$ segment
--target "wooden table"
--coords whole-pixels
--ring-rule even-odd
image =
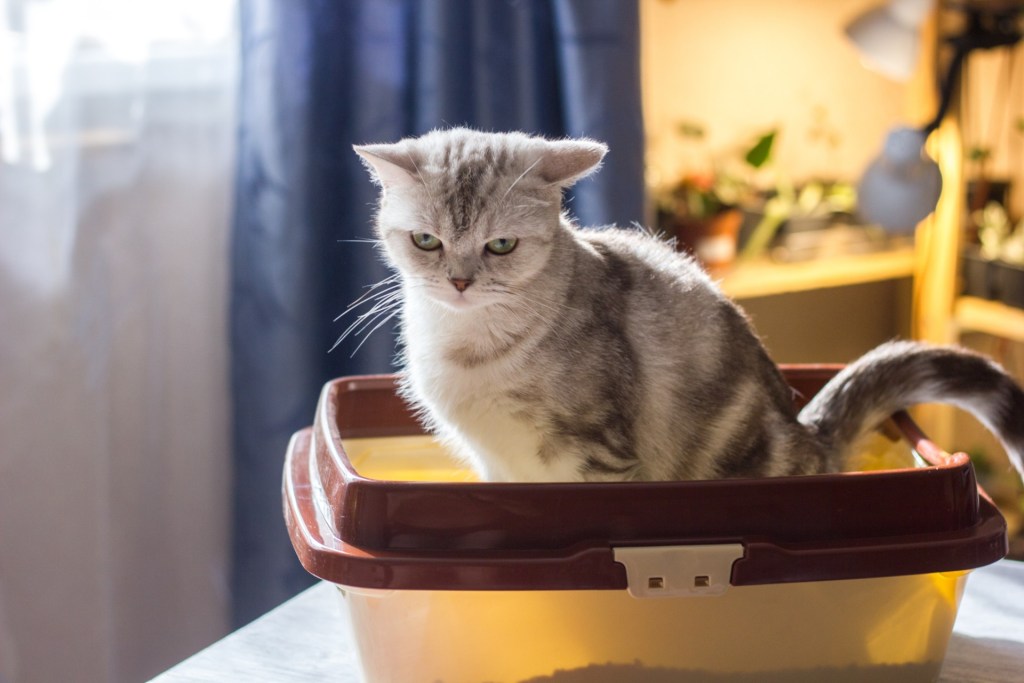
[[[273,682],[322,682],[355,683],[360,680],[354,650],[345,634],[340,613],[340,605],[333,586],[321,582],[261,618],[154,679],[154,683],[164,683],[244,681],[248,683]],[[1007,683],[1024,680],[1024,563],[1004,560],[974,572],[969,579],[940,679],[941,683]]]

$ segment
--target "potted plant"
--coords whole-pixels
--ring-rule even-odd
[[[994,263],[994,286],[999,300],[1008,305],[1019,308],[1024,308],[1024,221],[1021,221],[1003,243],[999,258]]]
[[[692,171],[685,173],[675,182],[657,194],[659,225],[662,231],[676,239],[678,248],[691,251],[712,274],[720,274],[730,266],[735,259],[740,229],[744,221],[743,206],[749,204],[754,191],[748,175],[761,168],[769,161],[776,136],[776,130],[770,130],[758,136],[743,153],[740,162],[730,164],[728,160],[719,160],[709,171]],[[702,125],[684,121],[676,129],[683,138],[702,144],[706,134]]]
[[[851,213],[856,203],[856,191],[849,183],[841,182],[811,181],[798,188],[786,178],[780,177],[772,194],[765,203],[762,218],[753,230],[740,255],[741,260],[757,257],[766,250],[776,234],[785,229],[791,232],[803,232],[827,227],[837,215]]]
[[[978,226],[977,236],[980,244],[967,247],[963,255],[964,294],[998,300],[1008,305],[1024,309],[1024,219],[1013,229],[1004,207],[998,202],[990,201],[983,209],[972,214],[972,222]]]

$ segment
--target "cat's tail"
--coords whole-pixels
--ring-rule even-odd
[[[914,342],[890,342],[874,349],[846,367],[829,382],[800,413],[798,419],[824,443],[835,466],[843,462],[856,442],[893,413],[921,403],[944,403],[954,405],[971,413],[999,438],[1016,468],[1024,478],[1024,391],[1000,366],[985,357],[960,348],[935,346]]]

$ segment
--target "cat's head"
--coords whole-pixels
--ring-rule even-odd
[[[518,133],[486,133],[453,128],[390,144],[355,146],[382,191],[376,229],[388,257],[409,285],[434,300],[459,310],[508,300],[532,280],[554,254],[553,240],[559,227],[562,190],[597,168],[608,148],[592,140],[547,140]]]

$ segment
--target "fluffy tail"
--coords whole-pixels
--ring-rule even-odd
[[[826,445],[835,465],[844,461],[854,443],[893,413],[921,403],[948,403],[968,411],[999,438],[1018,472],[1024,477],[1024,391],[1000,366],[983,356],[958,348],[933,346],[914,342],[891,342],[880,346],[849,365],[827,384],[800,413],[798,419]]]

